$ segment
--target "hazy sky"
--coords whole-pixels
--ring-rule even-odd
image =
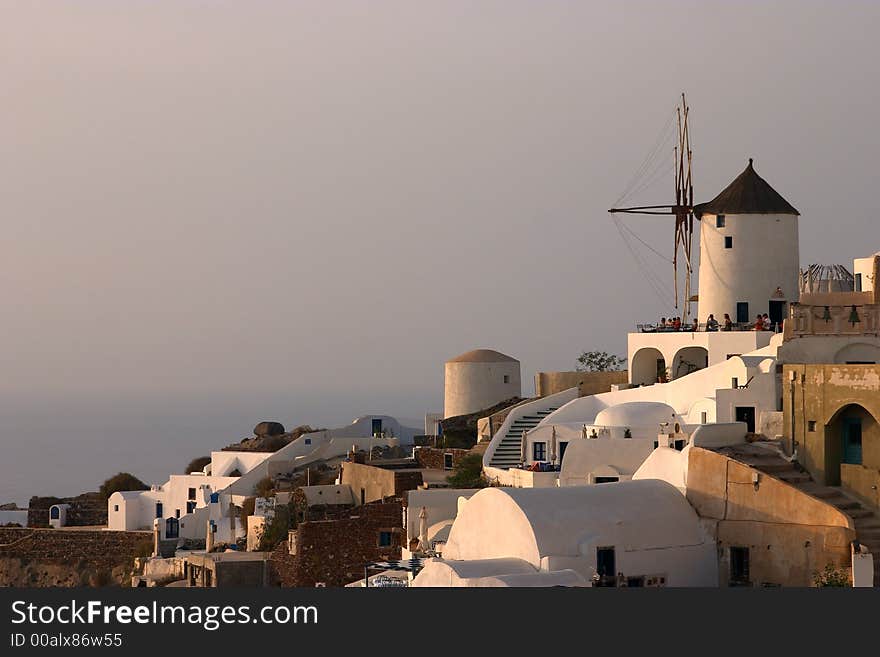
[[[660,133],[682,90],[691,107],[696,200],[709,200],[754,158],[757,171],[801,211],[801,262],[843,263],[880,249],[876,225],[880,3],[614,2],[513,1],[225,2],[106,0],[0,1],[0,206],[3,234],[0,262],[4,338],[0,358],[0,501],[89,490],[121,468],[158,483],[191,459],[247,435],[259,419],[335,427],[369,411],[414,418],[442,407],[443,361],[473,347],[492,347],[520,358],[527,383],[535,370],[571,369],[579,352],[595,348],[625,353],[625,331],[673,310],[647,287],[607,212]],[[628,218],[626,225],[667,253],[673,229],[665,218]],[[668,203],[672,178],[663,176],[637,200]],[[646,250],[642,253],[658,275],[668,279],[670,266]]]

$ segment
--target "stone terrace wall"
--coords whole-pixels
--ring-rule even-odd
[[[49,508],[56,504],[69,504],[71,508],[67,509],[67,526],[97,526],[106,525],[108,520],[107,502],[99,493],[87,493],[76,497],[68,498],[44,497],[32,497],[29,502],[28,515],[28,527],[49,527]]]
[[[0,528],[0,586],[72,586],[112,584],[127,584],[132,570],[134,557],[152,549],[152,538],[150,532],[110,532],[106,531]]]
[[[421,467],[431,469],[444,469],[444,454],[451,453],[453,456],[453,467],[456,467],[460,461],[471,450],[463,449],[444,449],[423,447],[415,450],[415,457]]]
[[[419,488],[424,482],[422,472],[417,472],[408,471],[404,472],[395,472],[394,475],[395,496],[402,496],[405,492]]]
[[[274,579],[282,586],[298,586],[313,587],[318,581],[330,586],[342,586],[363,577],[364,564],[370,561],[390,559],[397,560],[401,557],[402,517],[402,507],[399,500],[370,504],[354,508],[350,517],[336,520],[304,522],[295,529],[297,555],[289,555],[287,542],[282,542],[271,555],[271,566]],[[380,531],[392,531],[394,535],[391,547],[378,547],[378,535]]]

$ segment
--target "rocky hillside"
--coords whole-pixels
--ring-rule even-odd
[[[308,425],[301,425],[290,431],[286,431],[282,423],[271,421],[262,421],[255,426],[253,437],[245,438],[238,442],[223,448],[224,451],[243,451],[266,452],[275,452],[297,439],[303,434],[321,430],[312,428]]]

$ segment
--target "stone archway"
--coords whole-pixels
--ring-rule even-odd
[[[826,485],[841,485],[856,489],[858,485],[859,472],[863,466],[874,469],[880,468],[880,426],[873,414],[860,404],[850,403],[838,409],[824,427],[824,464]]]
[[[691,373],[708,367],[708,350],[700,346],[689,346],[681,349],[674,355],[671,371],[671,378],[674,380]]]
[[[666,380],[666,364],[664,356],[658,349],[651,347],[647,347],[637,350],[632,358],[630,365],[631,384],[636,385],[650,385],[657,382]]]

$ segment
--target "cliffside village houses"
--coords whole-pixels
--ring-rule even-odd
[[[809,586],[826,571],[841,573],[856,587],[880,583],[875,561],[880,549],[880,289],[876,286],[880,254],[857,257],[850,267],[800,264],[798,245],[799,212],[758,175],[751,160],[743,172],[711,201],[693,207],[701,228],[697,323],[642,323],[627,335],[627,372],[538,372],[533,396],[523,399],[519,361],[491,349],[475,349],[446,362],[444,412],[427,414],[424,428],[406,427],[390,416],[366,415],[339,429],[304,434],[275,452],[217,451],[201,471],[174,476],[148,490],[113,493],[107,502],[105,533],[140,532],[151,541],[153,556],[141,560],[135,585],[457,586]],[[456,490],[445,479],[468,454],[478,454],[488,487]],[[41,511],[29,524],[76,525],[77,505],[61,503]],[[474,447],[456,450],[442,446],[453,426],[472,426]],[[281,512],[294,515],[280,540],[268,550],[262,537]],[[271,492],[256,490],[268,478]]]

